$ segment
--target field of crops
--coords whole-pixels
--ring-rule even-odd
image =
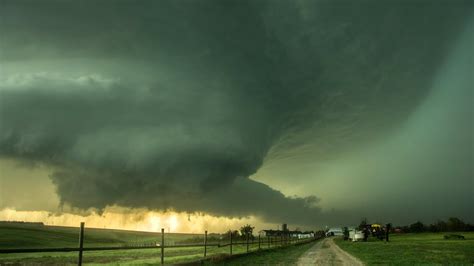
[[[400,264],[404,265],[425,264],[458,264],[474,265],[474,232],[467,232],[465,233],[456,233],[464,236],[466,240],[445,240],[444,235],[450,234],[447,233],[392,234],[389,244],[375,239],[371,239],[367,242],[353,242],[336,239],[335,242],[343,249],[369,265],[376,264]]]

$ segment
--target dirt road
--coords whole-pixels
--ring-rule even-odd
[[[297,264],[302,266],[311,265],[364,265],[361,261],[344,251],[335,244],[332,238],[326,238],[321,241],[319,241],[312,247],[307,251],[298,259]]]

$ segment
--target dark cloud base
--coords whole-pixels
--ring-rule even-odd
[[[211,214],[234,216],[255,215],[271,222],[287,221],[309,224],[320,215],[316,197],[285,197],[281,192],[247,178],[258,170],[269,150],[280,141],[310,129],[314,138],[331,139],[343,132],[345,144],[377,137],[404,120],[428,92],[435,72],[473,8],[469,1],[418,1],[412,4],[401,1],[365,1],[360,3],[317,1],[269,1],[140,1],[91,2],[47,1],[2,1],[0,29],[5,37],[2,41],[0,59],[7,63],[60,59],[66,70],[76,57],[83,59],[82,71],[91,71],[94,75],[79,76],[47,73],[28,75],[17,73],[4,79],[1,86],[0,139],[1,156],[51,164],[59,170],[51,175],[62,201],[78,208],[102,208],[108,205],[207,212]],[[102,60],[105,64],[98,67],[93,60]]]

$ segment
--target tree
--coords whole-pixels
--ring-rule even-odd
[[[441,220],[440,220],[436,222],[435,225],[437,229],[438,232],[443,232],[447,231],[447,223]]]
[[[461,220],[455,217],[450,217],[447,222],[447,230],[450,231],[464,231],[466,227],[466,224]]]
[[[239,231],[237,230],[229,230],[223,235],[223,239],[230,239],[230,235],[232,234],[232,238],[235,239],[239,238],[240,236]]]
[[[367,240],[369,236],[369,229],[368,227],[369,225],[367,221],[367,218],[362,218],[362,219],[359,225],[358,229],[362,231],[364,236],[363,241],[367,241]]]
[[[363,217],[358,227],[359,230],[362,230],[367,227],[368,223],[367,218],[364,217],[364,219]]]
[[[439,232],[439,229],[436,224],[430,224],[428,227],[428,231],[433,232]]]
[[[348,227],[344,227],[343,230],[344,240],[348,240],[349,238],[349,232]]]
[[[253,236],[253,229],[256,227],[252,227],[252,226],[248,224],[243,226],[240,229],[241,235],[246,237],[247,235],[249,236]]]
[[[416,222],[410,225],[410,232],[418,233],[421,232],[425,231],[425,227],[423,223],[419,221]]]

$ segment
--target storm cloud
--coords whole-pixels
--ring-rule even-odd
[[[429,93],[436,73],[473,10],[470,1],[419,1],[412,3],[401,1],[365,1],[358,3],[331,1],[117,1],[110,2],[74,1],[2,1],[0,10],[1,53],[0,108],[0,152],[2,157],[53,165],[57,171],[51,176],[62,202],[81,208],[103,208],[108,205],[184,211],[203,211],[214,215],[237,216],[255,215],[269,221],[308,224],[321,216],[317,197],[288,197],[267,185],[248,178],[260,168],[271,150],[274,156],[304,144],[308,136],[318,141],[321,154],[328,151],[333,156],[355,145],[384,135],[404,121]]]

